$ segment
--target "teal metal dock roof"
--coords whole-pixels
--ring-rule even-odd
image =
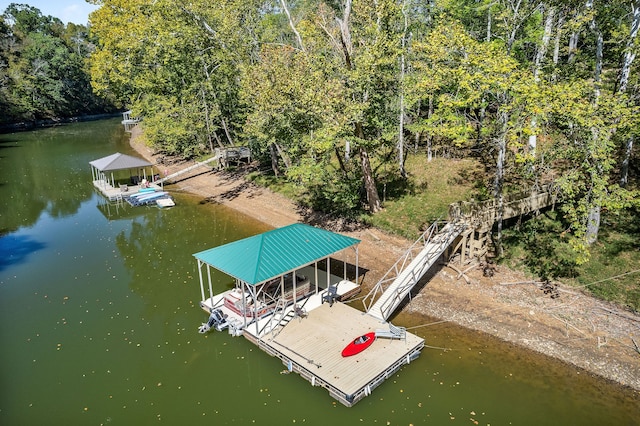
[[[258,284],[329,256],[351,246],[358,244],[360,240],[303,224],[293,224],[200,252],[192,255],[201,261],[231,276],[251,285]]]

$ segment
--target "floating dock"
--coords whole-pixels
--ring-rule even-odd
[[[287,372],[295,372],[315,386],[324,387],[334,399],[349,407],[371,394],[373,390],[402,367],[416,358],[424,346],[423,339],[389,323],[342,303],[360,291],[357,247],[360,240],[303,224],[294,224],[193,254],[198,264],[202,309],[210,315],[208,321],[199,328],[200,333],[206,333],[212,328],[221,331],[226,329],[234,336],[242,335],[265,352],[282,360]],[[367,349],[351,357],[342,357],[342,350],[356,338],[372,331],[379,337]],[[234,289],[214,295],[211,268],[223,272],[237,281]],[[343,261],[336,265],[332,256],[343,255]],[[354,263],[347,262],[347,254],[351,254]],[[342,277],[333,274],[342,268]],[[351,268],[355,279],[347,276]]]
[[[138,185],[122,185],[119,187],[114,187],[107,183],[101,180],[93,181],[94,187],[106,198],[111,202],[129,201],[129,204],[133,206],[153,204],[161,208],[175,206],[175,203],[169,194],[165,193],[161,195],[158,193],[162,192],[162,188],[154,183],[150,183],[145,187]],[[135,197],[145,194],[151,195],[155,193],[160,195],[147,203],[139,203],[133,202]]]
[[[342,349],[350,342],[360,335],[389,327],[371,316],[340,302],[336,302],[331,307],[327,302],[307,312],[307,316],[290,319],[286,326],[260,336],[256,335],[252,326],[245,329],[244,336],[270,355],[280,358],[285,366],[314,385],[327,389],[330,395],[343,404],[350,407],[368,395],[378,386],[402,367],[408,364],[417,357],[424,346],[424,339],[407,332],[403,339],[377,338],[371,346],[359,354],[346,358],[341,355]]]
[[[221,309],[229,322],[227,326],[230,334],[243,336],[268,354],[279,358],[288,371],[296,373],[311,383],[327,390],[332,397],[349,407],[371,394],[373,390],[400,369],[418,357],[424,345],[424,339],[403,330],[402,338],[391,339],[378,337],[372,345],[360,354],[346,358],[341,355],[342,349],[357,337],[368,332],[382,331],[386,335],[391,325],[339,301],[331,304],[323,300],[326,289],[297,302],[297,306],[304,314],[297,313],[294,305],[290,305],[280,311],[273,312],[243,327],[242,318],[224,307],[222,300],[226,292],[200,303],[205,312],[211,312],[212,306]],[[359,291],[359,285],[345,280],[338,282],[338,300],[349,297]]]

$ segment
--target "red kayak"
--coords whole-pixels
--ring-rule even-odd
[[[368,348],[374,341],[376,337],[374,332],[370,332],[357,338],[346,346],[342,351],[342,356],[346,357],[358,354]]]

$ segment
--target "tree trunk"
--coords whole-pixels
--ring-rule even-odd
[[[489,42],[491,41],[492,21],[492,17],[491,6],[489,6],[487,10],[488,11],[487,15],[487,23],[486,38],[485,42]]]
[[[398,164],[400,175],[404,178],[408,177],[405,169],[404,138],[404,107],[403,96],[404,95],[400,94],[400,106],[399,123],[398,142],[397,146],[398,158]]]
[[[598,205],[591,208],[589,212],[587,220],[586,233],[586,242],[590,245],[596,242],[598,237],[600,222],[600,213],[601,209],[599,205]]]
[[[595,15],[590,24],[590,30],[594,33],[596,40],[596,59],[594,71],[595,95],[596,105],[598,101],[600,96],[600,85],[602,68],[603,60],[603,37],[602,33],[599,28],[596,20]],[[588,10],[593,9],[593,1],[589,0],[586,5]]]
[[[623,64],[620,75],[618,91],[622,92],[626,91],[631,67],[636,55],[636,52],[634,48],[635,39],[637,36],[640,26],[640,1],[636,1],[632,6],[632,19],[629,37],[628,38],[623,60]]]
[[[288,19],[289,25],[293,32],[295,36],[298,43],[299,48],[304,52],[305,50],[302,39],[300,34],[297,30],[295,26],[293,21],[286,3],[285,0],[280,0],[280,2],[286,15]]]
[[[623,65],[620,76],[619,91],[622,92],[626,91],[627,86],[632,63],[635,58],[634,43],[640,27],[640,1],[636,1],[632,6],[632,15],[633,17],[629,37],[627,41],[627,46],[623,61]],[[622,163],[620,186],[625,187],[628,182],[628,170],[633,147],[634,138],[631,135],[627,141],[624,157]]]
[[[366,194],[367,200],[371,213],[375,213],[381,210],[380,199],[377,190],[368,154],[364,147],[360,146],[359,149],[363,179],[363,183]],[[341,35],[340,42],[345,60],[345,66],[349,71],[353,70],[353,64],[351,60],[352,47],[349,26],[349,22],[352,0],[346,0],[344,6],[343,19],[337,18],[340,28]],[[361,122],[356,122],[354,125],[355,136],[361,140],[365,140],[364,130]]]
[[[600,94],[600,83],[603,57],[602,34],[598,27],[595,17],[590,24],[591,30],[595,33],[596,39],[596,61],[594,69],[594,81],[595,85],[594,102],[597,106],[601,92]],[[600,203],[591,207],[587,215],[587,219],[585,239],[588,245],[590,245],[597,241],[600,223],[600,212],[601,208]],[[594,143],[598,143],[599,133],[595,128],[592,131]],[[592,8],[594,3],[590,0],[587,3],[587,8]]]
[[[214,150],[211,139],[210,121],[209,112],[204,89],[201,89],[202,91],[203,102],[205,107],[206,120],[207,130],[207,134],[210,146],[212,153]],[[203,68],[208,87],[211,87],[211,80],[210,76],[204,57],[201,58],[203,64]],[[216,132],[213,132],[214,136],[220,147],[224,147],[219,138]],[[214,98],[217,102],[217,98],[215,95],[214,91]]]
[[[280,176],[279,175],[279,173],[278,158],[276,148],[274,143],[273,143],[269,145],[270,151],[271,163],[272,169],[276,177]]]
[[[621,169],[621,173],[620,186],[625,188],[628,183],[628,174],[630,159],[633,148],[634,137],[632,136],[628,139],[625,151],[625,155],[622,164]]]
[[[577,46],[579,37],[578,33],[574,31],[571,35],[569,40],[568,53],[568,63],[573,63],[575,60],[575,53],[577,49]]]
[[[503,193],[504,177],[504,168],[506,153],[506,135],[508,122],[509,118],[507,112],[499,112],[499,118],[502,128],[498,138],[497,144],[498,154],[496,165],[496,173],[494,179],[494,198],[496,205],[496,233],[494,239],[494,243],[497,257],[502,257],[504,253],[502,242],[502,234],[504,211],[504,197]]]
[[[336,156],[338,160],[343,177],[347,177],[347,172],[345,164],[345,161],[343,160],[343,156],[339,149],[337,145],[334,146]]]
[[[402,11],[404,19],[404,29],[401,42],[402,49],[401,58],[399,92],[399,98],[400,105],[399,120],[398,143],[397,147],[398,155],[398,163],[400,175],[405,179],[407,175],[405,168],[404,139],[404,117],[405,113],[404,108],[404,86],[405,64],[405,56],[406,34],[408,26],[407,14],[405,9],[406,5],[406,0],[403,3]]]
[[[281,157],[286,168],[288,170],[291,166],[291,161],[288,155],[287,154],[278,143],[274,142],[273,144],[277,150],[278,155]]]
[[[211,154],[212,152],[213,154],[214,150],[211,134],[209,114],[208,107],[206,100],[205,92],[203,88],[201,88],[201,93],[204,107],[205,117],[205,121],[207,132],[207,138]]]
[[[369,158],[367,151],[362,147],[360,147],[360,155],[364,186],[366,192],[367,202],[371,213],[375,213],[381,211],[381,205],[375,182],[373,176]]]
[[[537,83],[540,80],[539,76],[542,68],[542,64],[547,51],[551,36],[555,15],[555,9],[551,6],[547,11],[542,38],[537,50],[534,67],[534,79]],[[537,147],[537,118],[534,116],[531,121],[532,134],[529,136],[528,145],[529,152],[535,159]]]
[[[431,162],[433,157],[432,150],[432,142],[433,136],[429,133],[427,133],[427,158],[428,162]],[[427,116],[429,118],[432,116],[433,112],[433,96],[429,96],[429,103],[428,107]]]
[[[432,16],[434,12],[436,6],[435,5],[435,0],[428,0],[427,5],[427,11],[426,22],[429,26],[431,25],[433,21],[433,17]]]
[[[538,46],[535,59],[534,72],[534,77],[537,81],[539,78],[539,74],[542,68],[542,63],[546,54],[551,37],[552,30],[555,17],[555,8],[549,7],[547,11],[543,33],[542,37],[541,42]]]
[[[212,132],[213,136],[215,139],[218,145],[219,146],[223,148],[224,148],[224,145],[218,135],[216,131]]]
[[[230,146],[234,146],[234,142],[231,136],[227,126],[226,121],[222,116],[221,118],[221,123],[223,127],[224,131],[228,141],[229,141]]]
[[[594,78],[596,94],[596,98],[600,98],[601,77],[603,62],[603,36],[601,31],[597,30],[596,33],[596,61],[594,73]]]
[[[564,24],[564,14],[565,13],[561,12],[558,19],[556,26],[556,34],[554,42],[553,61],[554,66],[557,66],[559,59],[560,46],[562,35],[562,28]]]

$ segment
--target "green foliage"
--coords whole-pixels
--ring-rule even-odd
[[[148,144],[158,148],[168,155],[182,156],[188,158],[196,157],[207,150],[207,145],[202,137],[204,124],[198,102],[187,102],[186,106],[180,107],[176,99],[163,97],[159,99],[151,94],[135,104],[134,110],[147,111],[143,124],[144,128],[144,134]]]
[[[365,219],[411,238],[426,223],[445,213],[448,203],[468,198],[502,201],[507,193],[553,182],[560,198],[556,217],[544,217],[507,238],[510,245],[522,237],[526,262],[543,277],[572,276],[590,256],[594,213],[614,214],[638,202],[637,188],[616,186],[626,141],[639,137],[637,62],[625,94],[616,93],[623,53],[629,48],[636,54],[639,43],[630,39],[634,27],[628,2],[617,0],[611,2],[502,0],[376,1],[352,0],[348,10],[343,2],[287,1],[288,15],[280,3],[233,0],[179,2],[171,0],[105,0],[92,17],[92,34],[98,47],[91,58],[92,83],[97,92],[133,108],[144,120],[148,139],[156,148],[183,156],[199,156],[217,145],[248,144],[264,169],[272,167],[274,173],[259,177],[268,183],[296,195],[298,201],[318,209],[352,215],[374,212]],[[430,162],[416,153],[425,152],[459,156],[462,169],[474,164],[471,172],[455,168],[440,158]],[[631,154],[630,182],[637,182],[637,142]],[[602,57],[596,57],[599,35],[604,40]],[[604,69],[596,78],[595,65],[601,58]],[[377,213],[380,193],[385,209]],[[408,176],[399,166],[406,160]]]
[[[558,211],[546,211],[545,213],[525,221],[518,227],[505,231],[505,244],[510,250],[507,257],[518,259],[531,273],[543,280],[550,280],[562,278],[571,278],[577,276],[577,264],[569,236],[566,231],[568,225],[562,218]]]
[[[357,176],[350,178],[340,175],[335,168],[322,162],[315,162],[311,159],[304,159],[300,165],[292,167],[288,174],[289,178],[301,183],[305,190],[305,198],[302,202],[315,210],[329,212],[338,215],[350,217],[356,215],[360,205],[360,180]]]
[[[570,242],[570,236],[567,232],[568,223],[563,217],[560,211],[548,211],[543,214],[525,221],[518,227],[511,228],[507,232],[506,244],[509,249],[508,256],[516,267],[524,267],[537,278],[555,280],[580,288],[600,298],[626,306],[635,311],[640,310],[640,238],[640,225],[637,208],[620,210],[617,214],[605,213],[605,222],[598,243],[592,246],[590,261],[581,265],[576,262],[573,248]]]
[[[0,103],[3,113],[0,119],[0,124],[26,120],[69,117],[101,112],[112,109],[104,101],[92,94],[85,61],[91,50],[91,46],[85,27],[73,24],[65,26],[56,18],[42,15],[38,9],[25,5],[11,4],[4,13],[0,30]]]
[[[558,131],[550,157],[556,164],[556,169],[560,175],[556,181],[561,191],[563,203],[561,207],[569,224],[569,228],[572,234],[571,243],[577,256],[578,263],[585,263],[589,258],[587,231],[589,215],[593,208],[604,208],[614,213],[637,202],[637,193],[619,187],[611,175],[616,165],[614,134],[625,134],[631,122],[635,122],[635,112],[627,107],[623,97],[604,94],[600,96],[597,103],[590,101],[590,94],[594,91],[592,85],[572,83],[568,85],[557,85],[550,105],[554,122]]]
[[[215,8],[203,0],[180,4],[170,0],[149,1],[145,0],[105,0],[102,5],[92,16],[92,35],[98,39],[98,46],[91,58],[91,71],[93,87],[99,93],[128,106],[134,106],[146,122],[145,128],[155,134],[150,140],[159,149],[190,156],[202,151],[202,142],[210,150],[216,145],[236,145],[239,141],[241,126],[245,119],[245,106],[240,99],[238,76],[243,65],[253,60],[255,22],[258,18],[256,3],[236,0],[218,1]],[[163,120],[170,120],[178,129],[173,136],[162,137],[167,125]],[[186,140],[177,142],[178,135],[185,136]]]

